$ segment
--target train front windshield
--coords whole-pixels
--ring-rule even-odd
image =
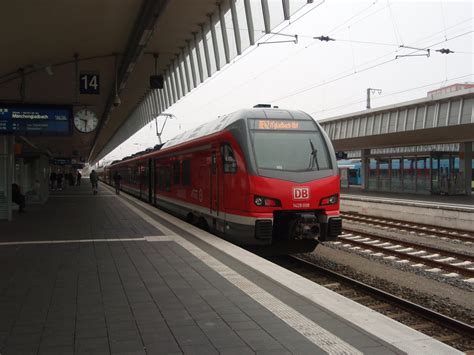
[[[304,121],[288,120],[250,120],[250,134],[255,158],[258,169],[275,170],[296,172],[325,170],[332,169],[331,162],[326,143],[321,133],[315,123],[309,120]]]

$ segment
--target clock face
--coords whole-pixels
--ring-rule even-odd
[[[96,114],[92,111],[87,109],[82,109],[77,112],[74,117],[74,124],[75,126],[80,132],[87,133],[94,131],[97,127],[98,123],[98,119]]]

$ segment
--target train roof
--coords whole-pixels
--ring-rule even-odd
[[[111,165],[119,164],[127,161],[131,161],[148,154],[154,152],[179,145],[180,144],[189,142],[221,131],[233,123],[241,119],[249,118],[264,119],[306,120],[313,120],[312,117],[302,111],[274,108],[252,108],[250,109],[244,109],[236,111],[227,115],[221,116],[216,119],[201,125],[191,130],[182,133],[173,138],[162,145],[157,145],[150,151],[142,151],[130,156],[124,157],[121,161],[113,162]]]
[[[175,146],[188,141],[196,139],[219,132],[238,120],[246,118],[268,119],[305,120],[312,120],[312,118],[307,114],[301,111],[273,108],[253,108],[251,109],[243,109],[227,115],[221,116],[217,119],[201,125],[192,130],[181,133],[164,144],[163,149]]]

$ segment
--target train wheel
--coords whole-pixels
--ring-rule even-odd
[[[207,221],[202,217],[201,216],[198,220],[197,225],[200,229],[202,229],[206,231],[209,231],[209,227]]]
[[[188,213],[186,217],[186,222],[190,224],[194,224],[196,223],[196,219],[194,215],[192,213]]]

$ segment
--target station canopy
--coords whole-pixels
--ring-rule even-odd
[[[3,54],[0,58],[0,104],[21,107],[25,105],[61,105],[72,109],[70,135],[64,136],[17,134],[26,149],[40,150],[54,157],[73,157],[92,163],[102,158],[129,137],[215,73],[272,30],[312,0],[225,0],[218,2],[214,0],[84,0],[72,2],[60,0],[37,1],[16,0],[2,2],[0,9],[2,15],[0,44]],[[73,127],[73,117],[84,108],[98,117],[98,127],[90,133],[83,133]],[[155,76],[151,87],[150,76]]]

